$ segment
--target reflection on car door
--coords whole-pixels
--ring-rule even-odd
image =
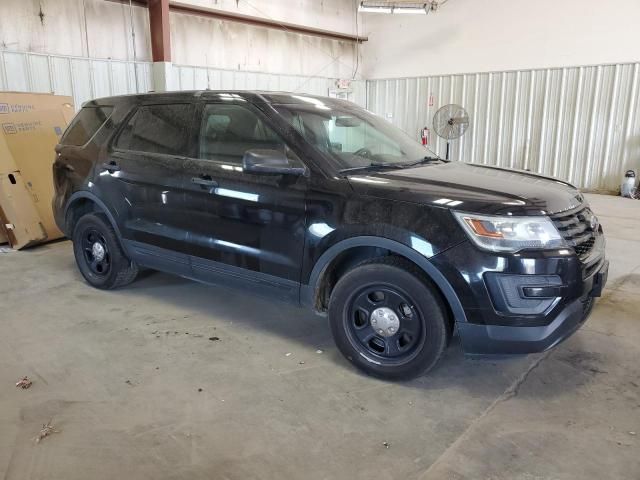
[[[117,208],[120,227],[125,244],[136,260],[143,265],[186,275],[191,274],[186,250],[185,203],[183,168],[195,106],[187,103],[180,104],[142,105],[134,112],[116,138],[107,162],[100,166],[101,170],[97,182],[111,204]]]
[[[214,283],[224,273],[224,282],[252,282],[258,289],[283,298],[297,298],[304,241],[306,177],[244,173],[241,160],[248,149],[289,150],[284,142],[269,126],[260,112],[249,104],[231,102],[202,104],[198,158],[186,159],[185,172],[191,181],[186,200],[189,216],[187,241],[189,246],[194,277]]]

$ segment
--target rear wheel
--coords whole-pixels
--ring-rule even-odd
[[[72,238],[76,262],[81,273],[87,282],[96,288],[105,289],[112,289],[127,285],[133,281],[138,273],[138,269],[134,262],[127,258],[122,248],[113,228],[104,215],[92,213],[81,217],[76,224],[73,231]]]
[[[358,266],[343,276],[336,285],[331,295],[329,310],[330,325],[336,344],[345,357],[362,370],[374,376],[392,380],[412,378],[426,372],[436,364],[446,347],[449,337],[449,331],[445,308],[434,286],[423,277],[413,265],[397,257],[383,257]]]

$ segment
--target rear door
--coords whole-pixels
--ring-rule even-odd
[[[243,171],[242,160],[244,153],[250,149],[284,150],[291,159],[295,156],[257,108],[244,101],[227,98],[220,102],[204,103],[200,106],[201,119],[198,123],[197,153],[184,164],[187,178],[188,240],[194,276],[206,281],[216,282],[223,278],[225,283],[250,283],[258,290],[281,298],[297,299],[303,250],[306,218],[305,201],[308,178],[299,176],[247,173]]]
[[[190,138],[195,106],[192,102],[178,103],[161,103],[140,105],[129,116],[113,141],[107,159],[99,165],[100,173],[96,177],[103,196],[108,196],[110,204],[116,206],[119,225],[128,249],[140,264],[185,275],[190,275],[190,270],[186,246],[185,198],[183,169],[186,156],[192,143]]]

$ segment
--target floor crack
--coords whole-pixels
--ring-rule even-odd
[[[479,422],[480,422],[487,416],[500,404],[518,395],[519,390],[533,371],[539,367],[541,363],[545,360],[552,354],[552,350],[548,350],[542,354],[533,362],[528,366],[526,370],[513,381],[509,387],[486,408],[477,418],[472,421],[464,432],[451,444],[447,448],[428,468],[419,478],[427,480],[430,472],[445,459],[448,453],[451,452],[469,436]]]

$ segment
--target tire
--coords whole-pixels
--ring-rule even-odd
[[[91,286],[106,290],[115,289],[126,285],[134,281],[138,273],[138,268],[135,263],[128,259],[112,226],[103,214],[90,213],[81,217],[75,225],[72,235],[74,254],[78,268],[85,279]]]
[[[336,283],[331,295],[329,305],[329,321],[335,343],[344,356],[358,368],[370,375],[387,380],[404,380],[414,378],[429,371],[440,359],[449,341],[450,331],[446,308],[435,286],[423,277],[417,267],[401,258],[390,256],[371,260],[359,265],[348,272]]]

